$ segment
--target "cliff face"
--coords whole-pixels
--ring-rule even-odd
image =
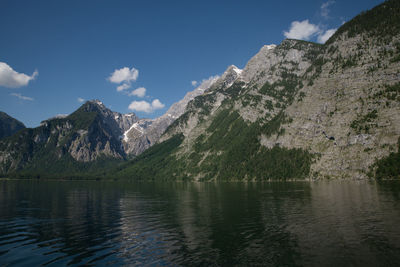
[[[373,175],[376,170],[375,162],[379,159],[386,157],[392,152],[396,152],[398,148],[397,144],[400,134],[400,34],[399,30],[400,20],[400,4],[395,1],[388,1],[368,12],[358,16],[343,26],[327,43],[303,78],[305,85],[301,88],[295,101],[284,112],[291,118],[291,122],[284,126],[285,134],[279,136],[275,135],[268,138],[261,136],[261,143],[266,146],[271,146],[277,144],[289,148],[303,148],[318,156],[311,166],[311,176],[316,177],[345,178],[366,178],[368,173]]]
[[[152,148],[150,159],[146,152],[123,171],[121,175],[140,173],[146,179],[147,162],[156,163],[158,152],[162,155],[164,166],[159,178],[170,176],[176,179],[242,179],[253,180],[281,178],[343,178],[362,179],[375,173],[379,160],[397,152],[400,128],[400,5],[397,1],[388,1],[373,9],[358,16],[341,27],[325,46],[296,40],[285,40],[279,45],[264,46],[231,83],[216,83],[188,104],[184,114],[171,124],[160,140],[166,142]],[[172,150],[165,156],[165,147]]]
[[[262,134],[280,133],[280,125],[291,120],[284,113],[285,109],[293,102],[299,89],[303,86],[302,78],[311,65],[314,57],[322,51],[321,45],[295,40],[286,40],[281,44],[264,46],[247,64],[230,83],[216,83],[202,95],[195,98],[188,106],[185,113],[170,126],[160,140],[167,141],[177,135],[183,135],[182,143],[172,156],[180,163],[179,172],[174,172],[178,178],[213,179],[269,179],[268,174],[264,169],[272,167],[267,164],[261,165],[268,160],[271,153],[278,153],[282,158],[282,168],[289,164],[288,159],[292,152],[297,155],[304,152],[295,150],[287,152],[282,147],[270,152],[276,145],[263,149],[260,140]],[[296,168],[302,171],[302,165],[309,165],[311,156],[307,154],[300,158],[300,165],[292,165],[293,175],[303,175],[309,172],[303,171],[297,174]],[[282,174],[278,172],[272,175],[278,176]]]
[[[178,118],[184,113],[188,105],[194,98],[203,94],[212,88],[217,86],[225,88],[231,86],[234,81],[239,77],[241,70],[232,65],[225,71],[221,77],[217,76],[214,76],[202,82],[201,85],[194,90],[186,94],[183,99],[175,103],[169,108],[165,114],[155,119],[144,119],[140,120],[129,129],[124,135],[124,141],[123,143],[126,153],[136,156],[140,154],[147,149],[158,142],[160,138],[167,128]]]
[[[346,32],[324,47],[324,51],[319,55],[314,65],[305,76],[305,86],[299,90],[298,98],[284,111],[293,121],[284,126],[285,134],[268,138],[262,137],[262,144],[269,146],[277,144],[290,148],[304,148],[319,156],[316,161],[311,167],[314,177],[351,178],[365,178],[372,164],[377,160],[397,150],[397,143],[400,133],[400,110],[399,99],[400,66],[398,58],[400,51],[400,35],[395,35],[387,40],[380,40],[375,34],[362,33],[350,38]]]

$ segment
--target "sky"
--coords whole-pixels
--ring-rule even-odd
[[[37,127],[41,121],[60,114],[70,114],[87,100],[99,99],[111,110],[123,113],[133,112],[143,118],[154,118],[160,116],[175,102],[179,101],[187,92],[192,90],[211,77],[222,74],[228,66],[233,64],[240,68],[266,44],[280,44],[286,37],[323,43],[345,22],[361,12],[380,4],[384,0],[342,0],[308,1],[282,0],[278,1],[232,0],[197,1],[133,0],[69,0],[27,1],[17,0],[0,0],[0,109],[21,121],[28,127]]]

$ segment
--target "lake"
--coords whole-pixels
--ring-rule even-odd
[[[0,180],[0,266],[44,266],[78,265],[115,266],[123,265],[204,266],[258,265],[267,266],[398,266],[400,262],[400,182],[394,181],[379,182],[334,181],[302,182],[233,183],[152,183],[112,182]]]

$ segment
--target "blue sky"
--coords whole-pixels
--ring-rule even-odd
[[[265,44],[278,44],[287,37],[291,37],[321,42],[343,23],[358,14],[379,4],[382,0],[291,1],[287,0],[273,1],[207,1],[173,1],[100,0],[44,1],[0,0],[0,109],[23,122],[29,127],[39,126],[40,121],[59,114],[69,114],[79,107],[82,100],[99,99],[110,109],[123,113],[134,112],[141,117],[156,117],[164,113],[170,105],[183,97],[186,93],[196,87],[191,84],[221,73],[232,63],[242,69],[248,60]]]

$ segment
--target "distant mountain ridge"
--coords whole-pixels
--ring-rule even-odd
[[[100,100],[92,100],[85,103],[77,110],[69,115],[61,115],[42,121],[39,127],[31,129],[26,129],[0,141],[0,173],[6,174],[18,172],[27,173],[41,173],[48,175],[61,173],[66,176],[71,173],[75,175],[91,170],[92,171],[96,168],[103,170],[109,164],[99,164],[98,161],[102,162],[109,161],[121,161],[138,155],[157,142],[167,127],[177,119],[185,110],[189,102],[206,91],[216,82],[225,83],[235,75],[230,73],[234,70],[239,71],[237,67],[230,67],[222,77],[215,76],[204,82],[194,90],[187,93],[183,99],[172,105],[168,111],[160,117],[155,119],[140,119],[133,113],[123,114],[109,110]],[[87,169],[84,164],[89,165]]]
[[[110,111],[99,100],[93,100],[85,103],[77,110],[68,116],[63,118],[55,118],[43,121],[40,126],[32,129],[25,129],[7,138],[0,140],[0,172],[7,173],[23,170],[27,172],[57,174],[64,173],[77,173],[84,172],[88,165],[95,165],[95,161],[108,159],[115,160],[122,160],[126,158],[126,154],[121,144],[120,140],[123,133],[127,129],[138,120],[135,114],[122,114]]]
[[[186,95],[182,100],[176,103],[162,116],[156,119],[139,119],[133,114],[121,114],[110,111],[98,100],[88,102],[66,118],[58,118],[46,121],[36,129],[25,129],[10,137],[0,140],[0,174],[67,173],[81,174],[91,172],[100,177],[108,177],[153,180],[251,180],[341,178],[364,179],[370,177],[383,178],[400,176],[400,53],[400,1],[389,0],[369,11],[361,14],[345,24],[323,45],[304,41],[287,39],[278,45],[265,45],[253,56],[242,70],[232,65],[219,77],[215,77]]]

